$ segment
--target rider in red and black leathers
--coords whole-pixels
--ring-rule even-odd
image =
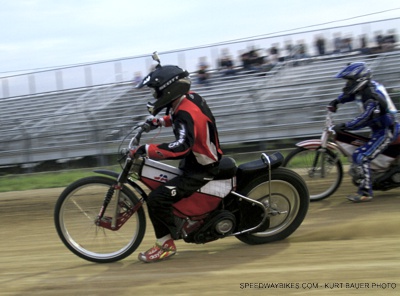
[[[153,262],[165,259],[177,253],[174,239],[179,238],[174,219],[172,205],[182,199],[191,195],[215,177],[218,172],[219,162],[222,156],[215,119],[205,100],[198,94],[190,91],[191,80],[188,72],[176,66],[162,66],[158,64],[153,72],[147,75],[138,86],[138,88],[146,86],[151,89],[156,100],[154,104],[148,105],[150,113],[155,116],[164,108],[167,108],[167,115],[159,118],[153,117],[146,121],[152,130],[162,126],[168,127],[172,126],[175,137],[175,141],[168,143],[143,145],[130,153],[134,155],[146,155],[152,159],[158,160],[165,159],[181,159],[180,166],[182,174],[162,184],[150,193],[147,200],[148,212],[155,231],[156,243],[152,248],[145,252],[140,253],[138,259],[144,262]]]
[[[204,185],[214,177],[218,171],[218,164],[222,154],[219,143],[218,134],[214,118],[207,104],[201,96],[194,92],[190,92],[176,101],[176,106],[171,108],[171,114],[158,119],[159,124],[167,127],[172,126],[175,136],[175,141],[170,143],[156,144],[145,144],[146,153],[149,158],[158,160],[163,159],[181,159],[180,168],[184,174],[169,181],[150,193],[147,203],[150,210],[149,213],[154,226],[157,238],[162,237],[175,230],[175,225],[172,213],[172,204],[185,197],[189,196]],[[177,233],[172,233],[173,238]]]
[[[176,139],[173,143],[155,144],[146,144],[146,151],[149,158],[156,159],[179,159],[183,157],[193,165],[202,167],[213,164],[220,159],[221,152],[219,148],[218,134],[216,129],[215,120],[206,102],[201,96],[194,92],[190,92],[180,99],[175,109],[173,109],[171,115],[167,115],[159,119],[162,125],[168,127],[172,125]]]

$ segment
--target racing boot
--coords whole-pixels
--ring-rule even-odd
[[[160,244],[156,242],[154,246],[147,251],[145,252],[141,252],[138,256],[139,260],[147,263],[161,261],[170,257],[176,254],[176,247],[173,239],[169,239],[161,245]]]
[[[364,193],[360,194],[361,193],[356,193],[356,194],[348,196],[347,199],[355,203],[367,202],[372,200],[373,198],[373,196]]]

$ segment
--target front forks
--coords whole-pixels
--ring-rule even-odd
[[[138,204],[134,205],[121,200],[120,195],[121,197],[122,184],[118,183],[109,188],[104,199],[103,204],[95,221],[95,225],[114,231],[119,230],[132,215],[143,205],[144,199],[142,198]],[[115,203],[114,210],[112,217],[105,216],[106,209],[107,209],[112,199]],[[125,209],[122,212],[121,209]]]
[[[120,183],[119,183],[114,186],[114,193],[115,197],[114,201],[115,203],[115,207],[114,214],[112,218],[111,227],[112,229],[116,229],[117,225],[117,220],[119,216],[120,212],[120,204],[119,206],[120,199],[120,195],[122,187]]]
[[[117,225],[117,221],[120,210],[119,201],[120,197],[121,185],[117,183],[109,188],[104,199],[103,204],[95,221],[96,225],[101,226],[108,228],[110,228],[105,226],[107,225],[105,224],[109,224],[111,225],[111,229],[116,229]],[[114,195],[115,195],[114,201],[115,203],[115,207],[114,214],[110,220],[110,217],[104,217],[104,215]]]
[[[311,170],[309,172],[309,177],[313,178],[318,169],[318,164],[321,157],[321,167],[320,169],[321,177],[324,178],[325,172],[325,154],[326,148],[320,148],[316,150],[316,154],[314,160],[313,158],[313,162]]]

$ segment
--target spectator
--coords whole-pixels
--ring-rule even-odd
[[[317,47],[317,54],[321,56],[321,55],[325,55],[325,40],[322,35],[321,36],[317,36],[315,43],[316,49]]]
[[[268,56],[265,58],[264,59],[263,71],[269,71],[274,67],[280,62],[280,59],[278,47],[275,43],[274,45],[270,46],[272,47],[268,50],[267,49]]]
[[[249,54],[249,56],[251,64],[255,70],[259,70],[261,66],[263,63],[264,57],[259,55],[259,50],[253,47],[250,51]]]
[[[251,64],[250,57],[248,52],[245,52],[241,54],[240,57],[242,65],[242,67],[243,69],[248,71],[251,70]]]
[[[342,44],[342,40],[340,34],[341,33],[335,33],[333,43],[334,50],[333,51],[334,54],[338,54],[341,53]]]
[[[382,42],[382,50],[385,51],[390,51],[394,49],[396,41],[395,32],[395,30],[393,29],[390,30],[389,29],[387,35],[384,36]]]
[[[280,60],[278,45],[277,44],[273,44],[269,51],[269,60],[272,65],[275,66]]]
[[[302,60],[306,59],[310,57],[307,52],[307,48],[304,42],[304,40],[299,40],[297,45],[296,45],[294,58],[297,60]],[[300,62],[296,62],[295,65],[298,65],[299,63]]]
[[[234,68],[234,64],[228,49],[226,48],[222,50],[222,54],[220,60],[219,58],[218,65],[219,69],[224,76],[234,75],[236,72],[236,70]]]
[[[133,83],[134,85],[135,86],[142,82],[143,79],[140,71],[138,71],[134,73]]]
[[[210,78],[208,71],[209,66],[206,60],[206,57],[201,57],[199,61],[199,63],[197,73],[197,83],[201,85],[209,86],[209,76]]]
[[[351,52],[353,50],[352,45],[352,40],[351,36],[350,36],[343,38],[341,43],[341,50],[342,54],[344,52]]]
[[[375,39],[377,47],[377,51],[379,52],[382,51],[383,47],[383,37],[380,31],[376,31],[378,32],[375,32]]]
[[[258,51],[258,50],[253,47],[251,47],[249,51],[241,55],[241,58],[243,69],[252,72],[261,70],[261,68],[264,62],[264,58],[263,56],[259,56]]]
[[[290,40],[286,40],[288,41],[285,41],[285,55],[284,60],[286,61],[290,60],[294,58],[294,54],[293,50],[294,50],[292,43]]]
[[[370,50],[368,46],[367,38],[365,34],[364,34],[360,36],[360,47],[359,51],[360,50],[362,54],[370,54]]]

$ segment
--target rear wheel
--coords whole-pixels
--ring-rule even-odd
[[[268,229],[261,232],[251,233],[247,233],[235,236],[240,240],[248,244],[261,244],[281,240],[292,234],[302,223],[307,213],[309,204],[309,194],[305,183],[298,174],[290,170],[283,168],[278,168],[273,170],[271,176],[272,180],[270,185],[267,174],[258,177],[248,184],[243,190],[242,194],[248,197],[261,202],[267,205],[269,197],[269,215],[270,219]]]
[[[321,200],[326,198],[333,194],[340,186],[343,176],[343,170],[341,161],[338,158],[337,154],[327,149],[324,152],[320,149],[308,149],[305,147],[299,147],[294,150],[285,158],[283,166],[295,171],[303,178],[307,185],[310,193],[310,201],[316,201]]]
[[[98,176],[94,176],[81,179],[73,183],[64,190],[60,196],[56,204],[54,214],[55,227],[60,238],[67,248],[76,255],[86,260],[101,263],[113,262],[125,258],[135,251],[140,244],[145,234],[146,222],[144,210],[142,206],[132,214],[132,210],[140,201],[131,190],[125,187],[121,190],[119,201],[119,206],[118,217],[130,217],[117,231],[109,228],[111,219],[115,214],[115,194],[108,206],[103,219],[103,226],[99,225],[97,217],[103,204],[104,199],[110,187],[114,185],[116,181],[109,178]]]

